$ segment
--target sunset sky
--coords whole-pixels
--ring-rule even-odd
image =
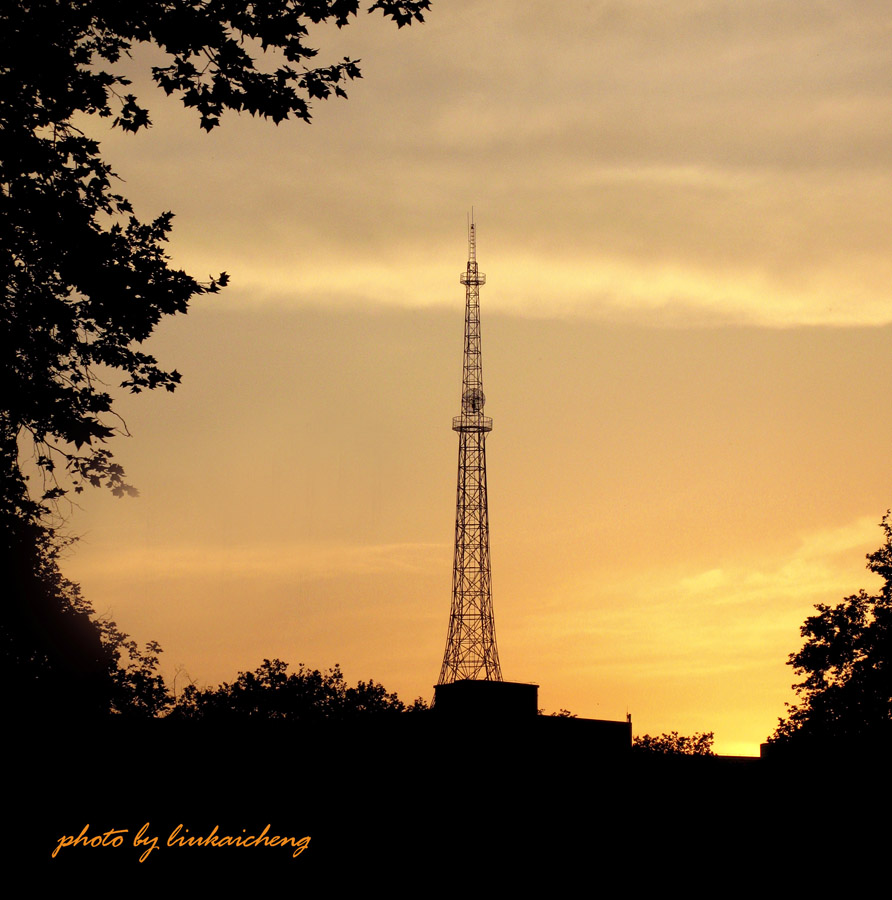
[[[892,240],[892,12],[886,2],[792,4],[783,0],[614,0],[553,3],[435,0],[426,24],[402,30],[364,13],[348,29],[317,28],[318,64],[360,57],[364,78],[348,86],[349,99],[316,104],[313,124],[264,122],[229,114],[212,134],[145,78],[154,53],[138,52],[129,67],[155,126],[134,136],[88,121],[143,220],[174,210],[171,258],[197,278],[229,271],[232,286],[161,326],[146,348],[184,377],[176,394],[123,396],[119,408],[134,436],[111,447],[142,494],[133,501],[87,492],[67,527],[82,538],[62,566],[96,607],[139,641],[159,640],[167,679],[212,686],[273,657],[324,669],[340,662],[348,681],[373,678],[406,699],[431,699],[445,644],[450,597],[460,390],[467,210],[477,211],[486,410],[495,422],[487,447],[496,634],[505,679],[540,683],[540,706],[597,718],[632,718],[635,733],[714,731],[718,752],[755,754],[793,696],[787,656],[802,644],[798,629],[813,607],[877,585],[863,559],[883,538],[877,523],[892,502]]]

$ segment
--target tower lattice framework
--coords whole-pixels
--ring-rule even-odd
[[[485,275],[479,271],[476,259],[476,230],[473,220],[469,223],[469,256],[466,269],[459,279],[466,288],[466,299],[461,414],[453,419],[453,430],[459,433],[459,451],[452,600],[446,648],[438,685],[464,680],[502,681],[496,641],[492,605],[485,444],[486,434],[492,430],[492,419],[484,415],[485,396],[483,391],[479,305],[479,288],[485,281]]]

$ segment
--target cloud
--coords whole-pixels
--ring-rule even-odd
[[[793,552],[785,557],[742,560],[731,565],[681,572],[678,565],[606,577],[601,572],[595,583],[578,580],[560,587],[560,602],[543,604],[543,610],[533,615],[535,635],[547,634],[559,644],[592,642],[613,648],[607,658],[611,663],[620,659],[638,672],[643,664],[671,673],[679,666],[713,669],[717,672],[775,662],[791,649],[786,644],[816,602],[836,603],[863,586],[869,590],[874,577],[863,571],[862,558],[879,541],[875,519],[863,517],[843,525],[807,533]]]
[[[128,62],[136,89],[152,107],[156,127],[146,135],[105,134],[103,146],[141,211],[177,211],[172,248],[175,261],[200,276],[226,268],[243,303],[292,306],[375,304],[413,308],[453,303],[467,207],[476,203],[481,223],[481,263],[493,273],[486,303],[527,316],[642,321],[652,325],[755,324],[767,327],[877,325],[892,321],[886,197],[892,181],[886,164],[892,149],[892,94],[889,90],[888,43],[892,27],[885,4],[871,1],[852,8],[762,0],[744,5],[712,0],[668,4],[649,0],[526,5],[468,0],[433,10],[424,26],[399,32],[369,16],[342,30],[318,28],[322,60],[349,55],[363,58],[364,80],[351,87],[350,101],[319,103],[313,125],[272,125],[232,114],[215,134],[202,136],[192,116],[147,83],[148,57]]]
[[[773,565],[769,564],[763,568],[745,568],[712,569],[681,577],[675,584],[675,591],[689,602],[706,603],[715,606],[740,606],[756,612],[765,603],[797,608],[817,597],[834,597],[839,600],[858,589],[852,580],[852,561],[858,559],[863,551],[877,541],[876,522],[872,517],[863,517],[844,525],[807,534],[791,556]],[[864,575],[862,581],[867,584],[874,576]]]

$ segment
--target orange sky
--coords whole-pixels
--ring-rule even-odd
[[[233,286],[159,329],[150,350],[185,376],[176,395],[124,397],[121,407],[134,438],[113,448],[142,495],[126,502],[89,492],[69,524],[83,539],[64,566],[98,609],[140,640],[160,640],[168,677],[181,665],[198,684],[215,684],[272,656],[323,668],[340,662],[349,680],[375,678],[406,699],[431,696],[442,658],[450,600],[457,438],[449,426],[459,407],[466,210],[477,209],[487,413],[495,418],[488,451],[494,606],[504,677],[539,682],[541,706],[609,719],[632,714],[635,732],[714,730],[719,752],[756,752],[791,696],[786,656],[800,646],[798,628],[813,606],[873,586],[863,556],[882,540],[877,524],[890,503],[892,274],[889,234],[892,135],[891,20],[885,3],[823,4],[625,1],[595,3],[436,2],[426,25],[400,31],[367,17],[341,32],[320,29],[321,58],[362,57],[364,77],[343,101],[318,104],[313,124],[279,126],[231,115],[209,136],[188,113],[144,86],[155,126],[148,135],[96,132],[142,218],[175,210],[171,257],[197,277],[228,270]]]

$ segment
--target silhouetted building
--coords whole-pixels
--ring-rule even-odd
[[[523,717],[535,717],[538,713],[538,684],[465,679],[435,686],[435,705],[438,715],[443,715],[497,719]]]

